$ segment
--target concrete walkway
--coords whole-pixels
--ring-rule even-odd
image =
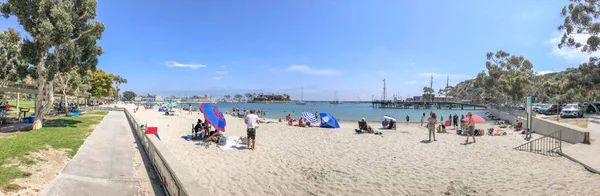
[[[590,115],[588,125],[587,131],[590,132],[590,144],[586,144],[580,143],[564,147],[563,147],[562,151],[566,154],[591,167],[598,171],[600,171],[600,154],[600,137],[600,116]]]
[[[138,149],[136,149],[136,142],[125,115],[123,112],[110,111],[104,118],[81,147],[76,155],[44,192],[43,195],[100,195],[104,196],[109,195],[154,195],[163,190],[153,188],[149,175],[146,168]]]

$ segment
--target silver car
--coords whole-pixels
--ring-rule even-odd
[[[561,111],[560,116],[563,117],[583,117],[584,113],[584,107],[579,104],[566,104]]]

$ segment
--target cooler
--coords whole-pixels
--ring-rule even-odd
[[[444,123],[446,127],[447,127],[451,126],[450,121],[451,120],[446,120]]]
[[[146,134],[156,134],[158,129],[157,125],[154,123],[147,123]]]

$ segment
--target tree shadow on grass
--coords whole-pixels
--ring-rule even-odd
[[[46,120],[44,123],[44,127],[75,127],[77,126],[75,125],[83,122],[79,120],[67,119],[54,119],[50,120]]]

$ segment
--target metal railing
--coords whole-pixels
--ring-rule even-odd
[[[562,152],[562,130],[560,130],[550,134],[537,139],[533,140],[521,145],[514,148],[516,150],[523,151],[527,151],[548,156],[561,156]]]

